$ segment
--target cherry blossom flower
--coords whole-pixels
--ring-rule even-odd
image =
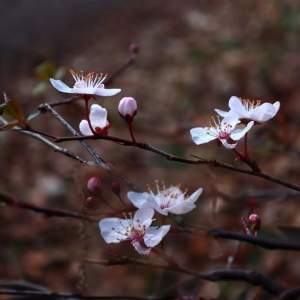
[[[159,244],[164,237],[169,231],[171,226],[169,225],[164,225],[160,227],[151,226],[153,219],[154,214],[154,210],[150,208],[143,208],[137,210],[132,218],[125,219],[117,218],[104,218],[99,222],[99,226],[101,234],[106,243],[119,243],[122,241],[129,241],[138,253],[146,255],[150,253],[151,249]]]
[[[191,128],[190,132],[193,142],[198,145],[210,142],[217,139],[222,143],[225,148],[230,149],[235,148],[239,140],[243,138],[249,131],[252,127],[254,125],[254,121],[250,121],[246,126],[239,128],[235,127],[241,122],[236,118],[224,118],[221,122],[220,119],[213,119],[213,123],[208,127],[201,127]]]
[[[98,134],[102,134],[103,135],[107,134],[107,131],[110,125],[107,119],[107,110],[99,105],[97,104],[92,104],[90,108],[89,119],[94,132]],[[90,128],[88,120],[82,120],[79,125],[79,128],[82,135],[87,136],[92,135],[94,134]]]
[[[107,76],[101,73],[96,73],[92,72],[85,75],[82,71],[80,72],[76,72],[70,69],[70,72],[73,77],[75,81],[73,87],[70,87],[60,80],[57,80],[50,77],[50,81],[53,87],[59,91],[64,93],[84,95],[107,96],[114,96],[122,90],[120,89],[106,89],[103,83]]]
[[[199,188],[193,193],[190,196],[186,196],[186,192],[184,192],[177,186],[171,186],[167,188],[163,185],[163,190],[161,190],[159,185],[157,181],[156,185],[157,189],[156,193],[149,189],[149,192],[145,192],[141,193],[130,191],[127,195],[129,199],[135,207],[140,208],[148,207],[152,208],[158,212],[163,215],[168,215],[168,213],[177,214],[184,214],[189,212],[196,207],[195,202],[197,201],[203,190],[202,188]]]
[[[236,118],[240,120],[244,119],[251,120],[256,121],[254,122],[260,123],[265,122],[273,118],[277,113],[280,107],[280,102],[278,101],[274,103],[262,103],[258,100],[252,100],[242,99],[233,95],[229,100],[229,106],[230,110],[228,112],[218,109],[214,109],[218,114],[223,117],[229,117]]]

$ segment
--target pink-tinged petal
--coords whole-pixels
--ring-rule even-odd
[[[133,218],[133,224],[134,228],[138,230],[142,229],[147,228],[151,225],[152,221],[153,221],[154,211],[152,208],[142,208],[137,210]]]
[[[217,137],[211,130],[211,128],[207,127],[198,127],[196,128],[192,128],[190,131],[191,136],[194,143],[198,145],[210,142],[211,141],[216,139]]]
[[[222,139],[220,140],[223,146],[228,149],[233,149],[237,146],[237,142],[231,143],[233,142],[229,142],[225,139]]]
[[[230,137],[232,140],[237,141],[244,137],[246,133],[248,133],[253,126],[254,125],[254,121],[249,122],[244,128],[239,128],[235,129],[231,132]]]
[[[277,102],[273,104],[269,103],[264,103],[254,108],[251,114],[251,119],[258,122],[265,122],[273,118],[277,113],[279,109],[281,103]]]
[[[118,243],[121,241],[128,239],[128,232],[130,232],[130,228],[132,227],[132,221],[128,219],[128,220],[117,218],[103,218],[99,223],[99,228],[102,236],[106,243]]]
[[[93,135],[93,134],[89,126],[89,124],[87,120],[82,120],[79,125],[79,128],[82,135],[87,136]]]
[[[145,192],[143,193],[133,192],[131,191],[127,193],[127,196],[130,201],[135,207],[140,208],[153,208],[153,196],[150,194]]]
[[[136,241],[135,241],[133,242],[132,243],[132,244],[135,249],[139,254],[144,255],[149,255],[151,251],[151,249],[149,248],[145,248],[140,242]]]
[[[105,128],[107,125],[107,110],[99,105],[97,104],[92,104],[90,110],[90,115],[89,115],[91,123],[94,129],[97,127],[101,128]]]
[[[235,96],[231,96],[229,100],[229,106],[232,111],[237,114],[241,117],[246,117],[247,115],[247,111],[242,102],[240,98]]]
[[[51,78],[50,77],[50,82],[53,87],[57,90],[63,93],[69,93],[67,94],[73,93],[73,90],[60,80],[55,79]]]
[[[150,248],[157,246],[168,232],[169,232],[171,226],[169,225],[164,225],[158,228],[154,227],[147,228],[144,238],[145,245]]]
[[[102,96],[113,96],[121,92],[121,89],[111,89],[101,88],[97,88],[95,92],[95,95]]]
[[[227,117],[229,115],[230,111],[226,111],[228,112],[218,109],[214,109],[216,113],[222,117]]]

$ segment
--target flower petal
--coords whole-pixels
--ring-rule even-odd
[[[97,104],[92,104],[90,108],[90,113],[89,115],[91,123],[94,129],[97,127],[101,128],[101,129],[106,127],[107,125],[107,110],[99,105]]]
[[[220,139],[221,142],[224,147],[228,149],[233,149],[237,146],[237,142],[231,143],[233,142],[229,143],[226,139]]]
[[[134,192],[131,191],[127,193],[127,196],[130,201],[135,207],[139,208],[143,208],[147,207],[149,208],[153,208],[153,197],[150,193],[144,192],[142,193]]]
[[[231,110],[239,115],[239,117],[246,117],[247,115],[247,111],[240,98],[235,96],[231,96],[229,100],[229,106]]]
[[[142,208],[137,210],[133,218],[133,224],[134,228],[139,230],[140,229],[148,228],[151,224],[153,220],[154,212],[155,211],[151,208]]]
[[[95,95],[102,96],[113,96],[119,93],[120,91],[121,93],[121,89],[111,89],[101,88],[97,88],[95,92]]]
[[[155,227],[151,227],[147,229],[144,237],[144,241],[146,246],[151,248],[154,247],[159,244],[166,234],[169,232],[171,225],[164,225],[159,228]]]
[[[251,114],[251,119],[258,122],[265,122],[269,120],[275,116],[279,110],[280,104],[281,103],[277,102],[273,104],[269,103],[264,103],[254,108]]]
[[[222,117],[227,117],[228,116],[230,112],[228,110],[227,112],[219,109],[214,109],[216,113]]]
[[[92,131],[91,130],[87,120],[82,120],[79,125],[79,128],[82,135],[87,136],[93,135]]]
[[[56,80],[52,78],[50,78],[50,82],[53,87],[59,91],[65,93],[73,93],[73,90],[60,80]]]
[[[244,137],[246,133],[248,133],[253,126],[254,125],[254,121],[250,121],[244,128],[237,128],[232,131],[230,135],[230,138],[235,141],[237,141]]]
[[[150,248],[145,248],[140,242],[136,241],[134,242],[132,242],[132,244],[136,251],[140,254],[145,255],[149,255],[149,254],[151,250]]]
[[[199,188],[189,196],[188,199],[184,200],[187,201],[188,201],[192,203],[195,203],[198,199],[202,193],[203,192],[203,188]]]
[[[196,205],[186,200],[185,201],[178,204],[170,207],[168,210],[170,213],[179,215],[180,214],[185,214],[193,210],[196,206]]]
[[[128,238],[128,234],[126,233],[130,232],[130,228],[132,227],[132,222],[130,219],[110,218],[103,218],[99,223],[99,228],[102,236],[106,243],[119,243],[119,242],[127,239]]]
[[[195,128],[192,128],[190,131],[191,136],[194,143],[198,145],[210,142],[211,141],[216,139],[217,138],[212,132],[210,127],[199,127]]]

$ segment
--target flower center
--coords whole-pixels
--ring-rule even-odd
[[[243,99],[241,98],[242,103],[246,110],[249,111],[253,110],[255,108],[261,104],[262,102],[261,100],[257,100]]]
[[[102,73],[96,73],[92,72],[87,74],[85,74],[81,71],[82,72],[75,72],[74,70],[70,70],[70,72],[73,77],[75,81],[73,88],[98,88],[102,86],[103,84],[103,82],[106,78],[108,76]]]

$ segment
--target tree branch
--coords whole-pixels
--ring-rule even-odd
[[[212,236],[217,239],[237,240],[238,241],[249,243],[262,248],[270,250],[277,250],[296,251],[300,251],[300,244],[293,243],[286,241],[280,241],[265,239],[248,235],[243,234],[236,232],[228,231],[220,229],[213,229],[208,231],[208,234]]]
[[[229,164],[220,162],[216,160],[211,160],[202,158],[194,159],[189,159],[177,156],[164,151],[157,148],[149,144],[144,143],[136,142],[112,136],[102,136],[89,136],[69,137],[65,137],[57,138],[55,142],[64,142],[78,140],[104,140],[111,141],[123,146],[128,146],[138,148],[150,152],[154,153],[170,161],[175,161],[181,163],[196,165],[209,165],[213,167],[225,169],[240,173],[247,174],[251,176],[258,177],[300,192],[300,186],[290,183],[269,175],[265,173],[256,171],[243,169]]]
[[[223,269],[212,271],[203,272],[199,272],[178,266],[179,265],[169,265],[154,263],[143,260],[126,257],[121,258],[105,260],[88,260],[85,262],[92,264],[97,264],[109,266],[124,265],[131,265],[131,264],[161,269],[168,271],[176,272],[186,274],[194,277],[198,279],[203,280],[215,282],[220,281],[239,281],[246,282],[252,285],[260,287],[270,294],[278,296],[285,290],[281,285],[269,278],[255,271],[250,270],[234,269],[229,270],[227,269]]]

